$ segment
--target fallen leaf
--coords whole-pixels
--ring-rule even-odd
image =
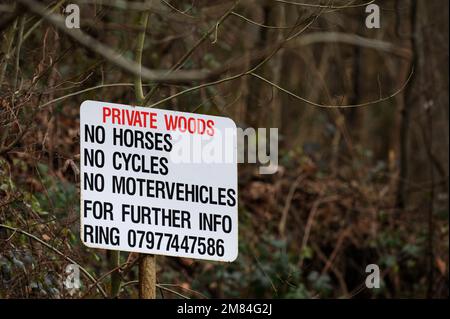
[[[445,276],[446,272],[446,265],[445,261],[444,261],[439,257],[437,257],[436,260],[436,265],[442,275]]]

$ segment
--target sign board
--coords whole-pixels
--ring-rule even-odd
[[[87,247],[230,262],[236,259],[238,252],[238,209],[236,124],[229,118],[163,110],[94,101],[84,101],[80,109],[80,126],[81,238]]]

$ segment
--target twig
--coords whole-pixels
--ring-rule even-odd
[[[182,294],[166,287],[162,284],[156,284],[156,287],[163,290],[167,291],[180,297],[184,299],[190,299],[189,297]],[[139,283],[139,281],[137,280],[133,281],[131,281],[126,283],[122,285],[122,289],[130,285],[134,285]]]
[[[258,26],[262,28],[271,29],[291,29],[296,26],[272,26],[261,23],[259,23],[244,16],[240,14],[233,11],[232,14],[233,15],[240,18],[245,21],[251,24]]]
[[[105,279],[107,276],[117,271],[122,271],[120,270],[126,271],[130,268],[129,267],[135,264],[135,261],[128,261],[112,269],[99,277],[96,282],[91,285],[82,297],[82,299],[86,297],[92,289],[95,286]],[[116,294],[112,295],[112,297],[114,297],[118,295],[118,291]],[[120,284],[118,290],[119,292],[120,290]]]
[[[414,69],[412,69],[408,78],[402,86],[402,87],[393,93],[383,98],[378,99],[363,103],[356,104],[342,105],[334,105],[320,104],[306,99],[286,89],[255,73],[252,72],[249,74],[282,91],[283,92],[303,102],[317,107],[324,108],[351,108],[368,106],[379,103],[387,101],[401,93],[408,84],[414,72]]]
[[[278,44],[275,48],[265,59],[249,70],[226,78],[221,79],[206,83],[186,89],[161,100],[148,106],[150,107],[155,107],[164,103],[172,99],[185,94],[207,87],[216,85],[224,83],[249,75],[258,69],[268,61],[274,55],[278,52],[278,51],[285,43],[306,30],[317,18],[321,13],[315,15],[312,20],[308,22],[306,26],[301,29],[301,30]]]
[[[71,97],[85,93],[90,91],[99,89],[104,88],[114,87],[125,86],[133,87],[135,85],[132,83],[114,83],[110,84],[103,84],[88,88],[78,91],[70,93],[47,102],[39,106],[39,110],[47,106],[68,98]]]
[[[50,245],[44,241],[33,235],[21,229],[1,224],[0,223],[0,227],[3,228],[20,233],[38,242],[62,257],[71,263],[74,264],[78,265],[82,273],[90,280],[94,283],[95,283],[97,288],[102,295],[106,298],[108,297],[106,293],[100,285],[98,284],[96,279],[84,268],[77,262],[70,257],[66,255],[60,251],[56,248]]]
[[[310,233],[313,225],[314,219],[320,206],[324,203],[326,203],[334,201],[338,199],[338,196],[334,195],[325,198],[319,199],[314,203],[309,215],[308,218],[305,228],[304,234],[301,245],[300,250],[300,259],[299,263],[300,267],[301,268],[303,264],[303,252],[306,246],[309,239]]]
[[[135,60],[139,67],[139,73],[135,77],[135,89],[136,101],[138,104],[142,104],[145,98],[143,91],[141,71],[142,71],[142,55],[144,47],[145,37],[146,34],[145,31],[141,31],[138,35],[136,48],[135,55]],[[139,20],[139,26],[146,30],[148,22],[149,16],[149,11],[145,11],[141,13]]]
[[[119,53],[107,46],[101,43],[94,38],[78,29],[66,29],[64,20],[60,15],[47,12],[44,6],[34,0],[17,0],[22,4],[32,13],[41,17],[48,22],[61,31],[66,34],[86,48],[98,54],[114,65],[134,76],[138,75],[146,80],[154,82],[160,82],[183,83],[195,81],[200,81],[206,78],[208,73],[202,70],[180,70],[169,74],[163,70],[151,70],[141,66],[137,63],[123,57]]]
[[[285,237],[285,229],[288,215],[291,205],[293,197],[298,186],[303,180],[305,175],[301,174],[302,175],[298,176],[290,188],[287,196],[286,199],[285,205],[282,212],[282,216],[280,220],[278,228],[280,237],[283,238]]]
[[[335,9],[343,9],[350,8],[363,7],[375,2],[375,0],[372,0],[364,3],[356,4],[351,4],[339,6],[330,5],[326,5],[307,3],[302,3],[293,1],[283,0],[273,0],[276,2],[291,5],[314,8]]]
[[[178,284],[160,284],[157,286],[168,286],[177,287],[181,289],[185,290],[198,295],[205,299],[208,299],[208,297],[201,293],[192,289],[184,287]]]
[[[233,11],[238,4],[240,0],[236,0],[230,9],[225,12],[225,14],[220,17],[216,24],[207,31],[181,58],[173,65],[169,71],[169,73],[178,70],[182,68],[184,64],[202,43],[206,41],[211,34],[217,29],[217,25],[222,23]],[[150,91],[145,98],[144,105],[147,105],[153,95],[159,87],[159,85],[155,85]]]
[[[161,0],[162,4],[163,3],[170,8],[178,13],[179,13],[187,17],[191,18],[195,18],[196,17],[187,14],[186,12],[190,10],[191,9],[188,9],[184,11],[182,11],[171,4],[167,1],[165,0]]]
[[[317,43],[341,43],[358,46],[366,48],[369,48],[394,54],[402,58],[406,59],[410,59],[412,55],[411,51],[408,49],[396,46],[395,44],[381,40],[376,39],[372,39],[353,34],[341,32],[313,32],[315,33],[310,33],[298,38],[295,42],[291,44],[292,47],[303,46],[309,45]]]

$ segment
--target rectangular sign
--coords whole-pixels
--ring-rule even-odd
[[[236,124],[229,118],[163,110],[94,101],[84,101],[80,108],[80,126],[81,238],[87,247],[231,262],[238,257],[238,208]]]

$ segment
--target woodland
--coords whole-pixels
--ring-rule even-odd
[[[448,196],[449,106],[448,83],[449,2],[445,0],[322,0],[131,0],[0,0],[0,298],[139,298],[139,254],[96,249],[83,245],[80,236],[80,104],[90,100],[229,117],[241,128],[278,128],[279,144],[278,168],[274,174],[260,174],[258,162],[238,164],[239,256],[232,264],[156,255],[156,298],[449,298],[449,200]],[[81,288],[72,291],[64,285],[68,264],[80,266]],[[370,289],[366,286],[367,266],[375,263],[380,268],[380,288]],[[368,27],[368,5],[379,6],[380,28]],[[79,28],[67,26],[73,7],[79,8]]]

